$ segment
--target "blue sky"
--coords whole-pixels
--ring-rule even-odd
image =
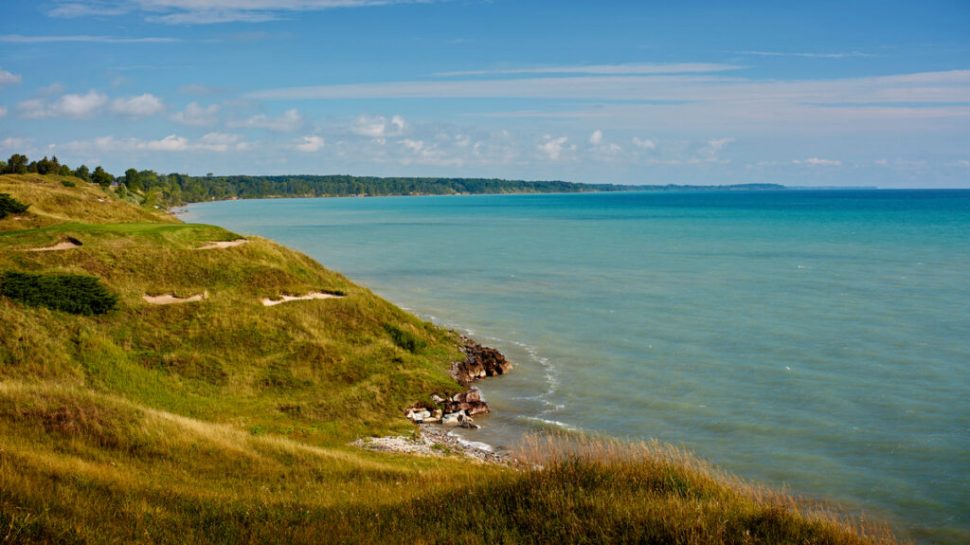
[[[970,187],[970,2],[963,0],[812,2],[660,2],[461,0],[4,0],[0,31],[0,153],[55,154],[67,164],[102,164],[116,174],[130,166],[191,173],[415,175],[555,179],[589,182],[702,184],[772,182],[794,185],[876,185],[884,187]]]

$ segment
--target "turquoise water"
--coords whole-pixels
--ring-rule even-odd
[[[814,497],[836,500],[849,509],[892,520],[922,542],[970,543],[970,191],[786,191],[427,197],[237,201],[192,205],[185,218],[268,237],[303,251],[419,315],[471,333],[506,352],[518,365],[514,373],[481,386],[495,413],[472,438],[495,444],[511,444],[522,432],[553,425],[634,438],[654,438],[684,446],[737,474]]]

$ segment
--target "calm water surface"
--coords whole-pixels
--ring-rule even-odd
[[[970,544],[970,191],[786,191],[782,192],[705,192],[234,201],[192,205],[185,219],[268,237],[297,248],[423,317],[466,331],[506,352],[518,364],[515,373],[481,386],[495,413],[471,439],[509,445],[524,432],[554,425],[632,438],[654,438],[684,446],[738,474],[891,519],[922,542]]]

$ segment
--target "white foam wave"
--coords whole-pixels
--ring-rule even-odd
[[[494,452],[494,448],[490,445],[484,442],[472,441],[463,438],[459,435],[453,432],[448,432],[447,435],[455,438],[464,448],[471,448],[486,452]]]
[[[569,431],[576,432],[581,431],[581,428],[556,420],[530,416],[523,416],[522,419],[540,423],[540,424],[557,427]]]

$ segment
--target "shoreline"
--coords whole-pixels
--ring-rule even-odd
[[[454,444],[462,445],[453,437],[446,439],[440,438],[439,436],[447,437],[449,432],[437,433],[443,429],[439,426],[425,424],[421,424],[416,428],[422,443],[427,439],[431,444],[427,447],[432,450],[432,455],[435,455],[435,450],[442,450],[449,448],[459,449]],[[387,447],[380,449],[390,452],[410,452],[406,443],[402,443],[401,450],[396,450],[392,447]],[[469,453],[467,448],[461,447],[460,453],[471,458],[476,458],[474,448]],[[456,430],[453,435],[460,435],[467,439],[477,434],[471,434]],[[412,309],[404,309],[408,312],[427,320],[427,316],[415,311]],[[503,412],[503,417],[508,416],[508,412]],[[488,421],[483,422],[488,428]],[[435,449],[434,445],[441,445]],[[512,416],[515,416],[513,411]],[[494,446],[489,446],[494,449]],[[400,306],[400,304],[394,303]],[[448,327],[448,325],[443,326]]]
[[[498,449],[486,443],[467,440],[440,424],[417,424],[415,434],[411,437],[399,436],[364,437],[353,441],[351,445],[371,451],[433,457],[443,457],[457,454],[480,463],[510,465],[514,463],[512,452],[502,449]]]

